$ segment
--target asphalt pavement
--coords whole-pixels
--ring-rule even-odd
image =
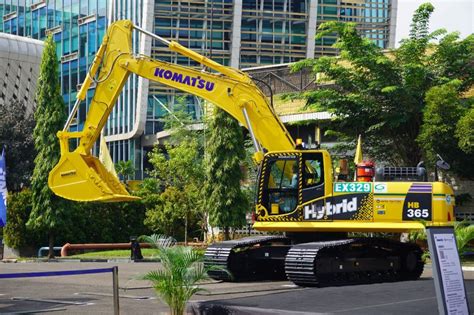
[[[238,314],[242,315],[259,314],[421,314],[437,314],[437,306],[434,285],[431,275],[431,269],[427,267],[420,280],[394,283],[317,288],[300,288],[287,281],[273,282],[256,282],[228,283],[209,281],[202,285],[207,291],[194,296],[188,305],[188,314]],[[0,279],[0,314],[30,314],[43,313],[66,314],[113,314],[112,281],[111,273],[93,274],[34,278]],[[160,267],[158,263],[111,262],[101,263],[59,262],[61,263],[0,263],[0,274],[30,272],[91,269],[118,266],[119,276],[120,310],[122,314],[169,314],[167,306],[157,297],[148,282],[136,279],[141,275]],[[474,272],[468,270],[465,274],[465,282],[470,305],[474,304]]]

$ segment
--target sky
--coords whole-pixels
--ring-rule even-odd
[[[431,31],[441,28],[445,28],[448,32],[459,31],[461,38],[465,38],[468,35],[474,33],[474,0],[398,0],[397,26],[396,31],[396,47],[398,47],[401,39],[408,37],[412,17],[414,12],[420,4],[427,2],[431,2],[435,8],[430,20],[430,31]]]

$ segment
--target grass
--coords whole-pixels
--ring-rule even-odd
[[[87,252],[87,253],[68,256],[67,258],[90,259],[105,259],[130,258],[130,253],[131,255],[130,249],[125,249],[123,250],[111,250],[105,251]],[[158,249],[148,248],[142,248],[141,251],[144,258],[153,258],[157,256]]]
[[[117,258],[126,259],[130,259],[130,249],[125,249],[123,250],[111,250],[105,251],[87,252],[87,253],[68,256],[65,258],[80,259],[119,259]],[[144,258],[156,258],[159,250],[154,248],[142,248],[141,251]],[[205,251],[205,249],[198,248],[200,249],[195,249],[196,252],[203,255]]]

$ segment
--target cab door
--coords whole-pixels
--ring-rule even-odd
[[[302,203],[304,204],[310,201],[322,198],[325,194],[325,187],[324,170],[323,157],[322,153],[318,152],[304,152],[301,157],[302,159]]]
[[[298,193],[301,178],[299,170],[300,155],[281,155],[277,154],[273,156],[267,156],[264,162],[264,167],[261,176],[263,176],[263,185],[260,186],[259,201],[267,210],[269,215],[280,215],[289,213],[294,211],[299,204]]]

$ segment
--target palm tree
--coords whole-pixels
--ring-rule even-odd
[[[143,235],[138,238],[139,241],[147,243],[151,245],[151,247],[159,249],[166,248],[176,245],[176,241],[173,237],[169,237],[164,235],[158,234],[152,234],[151,236]]]
[[[160,258],[163,269],[148,272],[142,279],[151,281],[153,286],[158,296],[169,306],[172,315],[180,315],[184,314],[186,303],[195,293],[206,290],[197,286],[198,282],[209,278],[202,262],[202,255],[199,254],[190,247],[178,246],[174,247],[162,248],[159,252],[158,257]]]
[[[455,221],[454,224],[454,231],[458,252],[459,256],[463,257],[468,250],[469,241],[474,240],[474,226],[465,221]],[[409,240],[413,242],[420,240],[424,241],[427,238],[426,233],[426,229],[422,230],[415,230],[410,232],[409,236]],[[429,252],[425,252],[425,257],[430,257]],[[426,221],[421,221],[422,224],[426,226]]]
[[[150,236],[141,236],[139,239],[146,242],[159,249],[157,256],[160,259],[162,267],[160,270],[150,271],[140,279],[151,281],[156,293],[169,307],[172,315],[180,315],[184,314],[186,303],[194,294],[206,290],[198,286],[200,281],[209,279],[207,271],[214,268],[205,267],[203,263],[203,255],[192,249],[192,247],[182,246],[171,246],[175,243],[174,239],[155,234]]]
[[[465,221],[461,222],[455,222],[454,229],[459,256],[463,256],[468,249],[467,247],[469,242],[474,239],[474,225],[470,225],[466,222]]]
[[[133,162],[130,160],[126,161],[119,161],[115,166],[115,168],[118,174],[122,176],[125,182],[130,179],[129,178],[135,174],[135,167],[133,166]]]

